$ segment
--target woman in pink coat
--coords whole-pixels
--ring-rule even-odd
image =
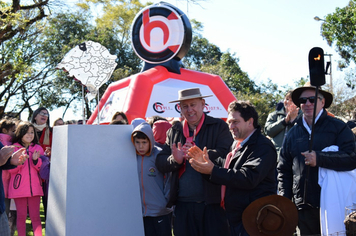
[[[29,210],[29,214],[32,224],[34,236],[42,235],[42,229],[40,215],[40,196],[43,196],[42,183],[39,174],[39,172],[42,162],[40,155],[44,155],[43,148],[38,143],[37,137],[35,133],[35,128],[30,122],[21,122],[16,129],[14,140],[15,151],[23,147],[25,147],[29,156],[28,160],[22,165],[10,170],[11,175],[8,195],[15,200],[17,211],[17,220],[18,236],[26,236],[27,205]]]

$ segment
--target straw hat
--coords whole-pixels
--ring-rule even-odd
[[[209,95],[203,96],[201,93],[199,88],[191,88],[189,89],[179,90],[178,93],[178,100],[171,101],[168,103],[172,103],[179,102],[185,100],[193,99],[197,98],[201,98],[210,97],[214,95]]]
[[[242,217],[243,224],[245,228],[249,235],[260,236],[289,236],[293,235],[297,225],[298,221],[298,214],[297,209],[295,205],[292,201],[285,197],[277,195],[271,195],[264,197],[260,198],[252,202],[244,211]]]
[[[310,82],[308,82],[304,84],[304,86],[296,88],[292,93],[292,99],[294,104],[298,107],[300,107],[300,104],[299,99],[301,94],[306,90],[311,90],[309,89],[315,90],[316,88],[316,87],[311,85]],[[320,86],[318,91],[323,95],[325,99],[325,103],[324,108],[329,108],[333,100],[333,96],[330,92],[322,90],[321,90]]]

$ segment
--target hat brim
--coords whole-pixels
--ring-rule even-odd
[[[183,101],[191,99],[200,98],[210,97],[214,95],[198,96],[200,95],[196,96],[198,95],[191,95],[193,96],[189,96],[179,99],[180,100],[169,101],[169,103],[174,103]]]
[[[242,217],[243,226],[249,235],[260,236],[268,236],[268,235],[260,231],[257,226],[257,222],[258,214],[259,210],[268,204],[274,205],[282,212],[284,219],[284,225],[278,232],[273,234],[275,236],[280,236],[293,235],[294,232],[298,223],[298,213],[297,209],[295,205],[292,201],[285,197],[277,195],[271,195],[264,197],[260,198],[252,202],[244,211]]]
[[[313,86],[304,86],[302,87],[296,88],[292,93],[292,95],[291,95],[293,103],[298,107],[300,107],[300,104],[299,99],[302,93],[307,90],[313,90],[317,89]],[[325,99],[325,103],[324,108],[329,108],[332,103],[333,99],[333,95],[330,93],[326,91],[319,89],[317,90],[323,95]]]

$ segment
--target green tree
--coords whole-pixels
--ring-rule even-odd
[[[19,113],[27,109],[32,114],[31,106],[39,105],[38,99],[35,99],[38,95],[41,88],[46,87],[51,83],[45,79],[49,77],[54,73],[48,69],[47,65],[41,62],[39,58],[41,54],[40,45],[41,44],[40,37],[48,16],[50,12],[62,4],[60,0],[56,1],[50,0],[42,0],[34,1],[31,5],[28,1],[12,0],[14,1],[0,2],[0,86],[1,90],[0,97],[0,116],[2,116],[4,110],[14,113]]]
[[[191,47],[186,56],[182,60],[184,66],[190,69],[208,73],[212,74],[216,74],[220,76],[224,81],[229,88],[233,91],[240,91],[244,93],[251,92],[258,92],[258,89],[255,83],[251,80],[249,78],[246,72],[243,72],[238,63],[239,59],[234,56],[236,55],[229,52],[222,53],[219,47],[209,42],[208,39],[204,38],[200,33],[202,26],[199,22],[193,20],[193,27],[196,31],[193,36]]]
[[[285,88],[279,89],[277,84],[275,84],[269,79],[266,83],[262,83],[259,87],[259,92],[253,92],[249,91],[244,93],[240,92],[234,93],[238,100],[245,100],[249,101],[254,105],[257,112],[259,116],[258,122],[262,128],[262,133],[264,128],[265,124],[268,114],[275,110],[278,102],[282,101],[286,92],[291,89]]]
[[[110,53],[118,56],[117,61],[118,65],[110,80],[100,90],[104,91],[109,83],[139,72],[141,61],[132,50],[130,42],[130,26],[137,12],[145,6],[136,1],[87,1],[79,5],[81,10],[74,12],[59,12],[55,9],[54,14],[44,20],[47,15],[44,7],[48,7],[50,4],[58,4],[59,1],[36,1],[34,5],[28,5],[20,4],[20,0],[16,0],[11,3],[0,2],[1,9],[0,30],[1,41],[0,48],[0,85],[2,89],[0,95],[2,110],[18,112],[28,109],[31,116],[32,111],[31,107],[37,105],[46,107],[50,109],[64,106],[68,107],[76,101],[80,101],[82,94],[82,86],[72,78],[68,78],[66,72],[55,70],[56,66],[70,49],[83,42],[89,40],[97,42],[109,49]],[[95,7],[101,6],[104,14],[94,19],[91,15],[90,3]],[[86,103],[87,115],[90,115],[89,103]]]
[[[321,27],[321,33],[324,39],[326,39],[330,46],[335,43],[336,49],[340,56],[344,59],[339,65],[342,68],[349,66],[351,62],[356,62],[356,0],[350,0],[348,5],[343,8],[336,8],[335,12],[327,15],[324,22]]]
[[[102,7],[103,14],[99,16],[95,19],[97,29],[105,29],[104,35],[110,32],[110,39],[113,40],[108,46],[118,57],[117,63],[118,63],[117,68],[122,68],[131,69],[130,74],[133,74],[139,72],[141,62],[134,52],[131,46],[131,25],[137,13],[150,3],[142,4],[137,0],[85,0],[86,4],[80,5],[89,11],[93,8]]]
[[[207,39],[200,36],[193,36],[193,37],[191,46],[187,54],[183,59],[182,61],[185,66],[190,69],[200,71],[203,65],[216,65],[220,59],[223,53],[221,52],[219,47],[215,45],[210,43]]]
[[[14,113],[18,113],[26,109],[31,109],[31,106],[36,105],[36,101],[33,100],[40,88],[47,86],[49,84],[43,79],[50,75],[50,72],[44,67],[35,67],[40,53],[38,46],[39,44],[39,37],[43,24],[39,22],[33,25],[25,32],[16,35],[2,43],[0,47],[0,62],[1,74],[0,78],[1,82],[0,86],[1,90],[0,95],[0,104],[3,108],[0,112],[0,116],[3,116],[2,112],[7,108],[7,110]]]
[[[42,52],[47,52],[42,55],[43,60],[47,62],[52,69],[57,65],[68,51],[77,45],[86,41],[91,40],[99,43],[107,48],[111,54],[117,55],[117,66],[112,76],[100,89],[100,96],[104,92],[109,84],[113,82],[139,72],[141,63],[140,59],[136,56],[131,47],[130,34],[130,26],[135,16],[144,5],[140,4],[139,1],[92,1],[88,0],[83,3],[77,4],[81,10],[71,13],[66,12],[55,14],[49,19],[49,23],[43,34]],[[60,71],[51,79],[53,82],[53,86],[45,88],[41,91],[39,98],[46,107],[56,107],[65,106],[66,110],[73,102],[82,100],[82,91],[81,84],[76,82],[72,78],[68,78],[64,72]],[[100,6],[103,10],[103,14],[94,19],[91,15],[91,8]],[[88,101],[86,101],[86,112],[88,118],[91,114]],[[96,24],[90,24],[94,21]]]
[[[347,6],[340,8],[336,8],[334,12],[327,15],[321,27],[321,33],[323,37],[327,41],[330,46],[334,45],[338,53],[342,59],[338,62],[338,67],[345,71],[345,77],[343,83],[337,88],[333,88],[334,102],[328,110],[334,114],[341,117],[350,117],[350,115],[355,108],[354,101],[356,81],[354,63],[356,63],[356,0],[350,0]]]
[[[88,40],[96,41],[97,39],[93,40],[95,37],[95,27],[89,23],[91,19],[89,15],[82,12],[67,12],[54,14],[48,19],[48,23],[41,36],[41,61],[45,63],[49,69],[54,72],[52,77],[47,79],[51,81],[50,86],[43,87],[39,92],[36,97],[40,102],[41,106],[44,106],[50,109],[63,106],[67,109],[73,102],[81,99],[82,95],[82,89],[81,84],[77,82],[72,78],[67,77],[67,74],[62,71],[56,71],[55,68],[67,52],[76,46]]]
[[[21,0],[14,0],[10,3],[8,3],[1,1],[0,4],[0,45],[7,40],[11,39],[18,34],[24,34],[31,26],[37,22],[42,20],[47,16],[46,9],[48,10],[49,0],[40,0],[36,1],[32,4],[26,4],[29,3],[23,0],[21,4]]]
[[[18,98],[19,102],[13,103],[15,107],[11,112],[16,111],[20,111],[29,104],[29,100],[33,96],[33,92],[37,86],[34,81],[38,82],[42,74],[34,72],[31,67],[35,58],[38,54],[29,43],[36,43],[36,38],[39,32],[36,26],[40,26],[43,19],[46,15],[45,10],[49,1],[39,1],[33,4],[23,4],[20,0],[16,0],[11,2],[0,1],[0,86],[1,90],[0,95],[0,118],[4,111],[9,105],[14,98]],[[31,88],[26,89],[27,85]]]

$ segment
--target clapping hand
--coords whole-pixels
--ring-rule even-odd
[[[188,154],[190,158],[194,158],[195,160],[204,163],[202,162],[206,162],[203,156],[204,156],[204,152],[198,147],[196,146],[191,147],[188,151]],[[208,155],[207,152],[206,155]]]
[[[1,147],[0,154],[0,166],[4,165],[11,156],[14,150],[14,147],[12,146],[6,146],[2,148]]]
[[[172,148],[172,154],[174,158],[178,164],[182,164],[184,159],[189,159],[188,152],[189,149],[194,146],[194,143],[188,142],[186,142],[183,146],[179,141],[177,145],[173,143]]]
[[[21,165],[30,157],[28,156],[25,148],[22,148],[18,150],[14,153],[13,154],[11,158],[10,163],[13,165],[17,165],[15,166]]]
[[[184,151],[182,150],[182,146],[180,142],[178,142],[178,146],[174,143],[173,142],[172,149],[172,153],[173,157],[178,164],[182,164],[183,163],[184,155]]]
[[[38,160],[39,156],[40,158],[40,153],[37,149],[36,152],[35,150],[32,156],[32,158],[34,161]]]
[[[188,154],[191,158],[190,157],[189,163],[191,164],[192,168],[199,172],[203,174],[211,174],[214,167],[214,165],[212,161],[209,158],[206,146],[203,150],[203,151],[199,148],[191,147],[193,148],[189,149]]]
[[[182,149],[184,153],[184,157],[185,159],[189,159],[190,158],[188,154],[189,149],[195,146],[194,143],[190,142],[186,142],[183,146]]]
[[[299,109],[294,103],[289,103],[287,107],[286,106],[287,115],[285,119],[287,123],[292,122],[296,119],[298,115]]]

